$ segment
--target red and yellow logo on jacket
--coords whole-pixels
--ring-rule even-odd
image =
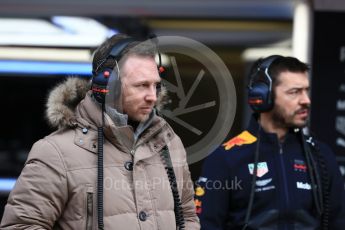
[[[254,143],[257,139],[257,138],[247,131],[243,131],[242,133],[235,137],[223,144],[223,145],[225,148],[225,150],[230,150],[234,145],[240,146],[244,144],[249,144]]]
[[[194,200],[196,211],[197,214],[201,214],[202,212],[202,202],[198,199],[196,199]]]

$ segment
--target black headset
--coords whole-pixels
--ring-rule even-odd
[[[105,103],[105,97],[108,93],[112,93],[115,99],[119,98],[121,91],[121,81],[119,73],[119,67],[118,63],[122,56],[123,51],[133,42],[138,42],[140,41],[133,38],[129,37],[121,40],[115,44],[106,58],[100,61],[93,73],[92,84],[91,88],[92,88],[94,98],[100,103]],[[103,64],[111,58],[115,60],[115,69],[107,68],[103,68]],[[162,65],[161,60],[161,55],[159,51],[158,54],[159,61],[157,69],[160,75],[165,71]],[[109,79],[111,79],[113,88],[110,91],[108,87]],[[153,40],[154,42],[158,42],[154,39]]]
[[[114,80],[114,87],[115,87],[112,91],[115,95],[115,99],[121,92],[121,83],[120,79],[119,72],[118,62],[122,56],[122,53],[127,46],[131,43],[137,41],[132,38],[124,38],[114,45],[107,57],[101,61],[97,66],[95,71],[94,69],[94,75],[92,81],[92,89],[94,98],[100,103],[105,103],[105,96],[109,93],[108,84],[110,78]],[[114,68],[118,68],[114,70],[110,68],[103,68],[103,64],[111,58],[114,59],[116,63]]]
[[[272,63],[279,58],[283,57],[279,55],[272,55],[262,60],[258,66],[256,71],[251,75],[249,84],[248,89],[248,103],[254,112],[260,113],[268,111],[272,109],[274,104],[274,99],[272,93],[272,78],[269,74],[269,69]]]

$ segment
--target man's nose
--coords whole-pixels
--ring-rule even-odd
[[[153,86],[149,87],[148,91],[145,97],[145,100],[152,102],[156,102],[157,100],[157,91],[156,86]]]
[[[302,96],[300,100],[301,105],[302,104],[309,105],[311,102],[309,94],[307,91],[304,91],[302,94]]]

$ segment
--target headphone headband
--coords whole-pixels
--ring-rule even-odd
[[[268,57],[263,60],[260,65],[260,69],[265,69],[269,68],[272,63],[273,62],[278,58],[283,57],[279,55],[272,55]]]
[[[127,46],[131,43],[136,41],[138,41],[132,38],[126,38],[122,40],[121,40],[117,43],[113,47],[108,55],[107,60],[110,56],[111,57],[117,60],[117,61],[121,58],[122,54],[122,53]]]

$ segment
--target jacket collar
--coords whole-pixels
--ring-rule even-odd
[[[81,147],[97,154],[97,127],[101,127],[102,123],[101,110],[100,106],[92,101],[90,89],[90,80],[76,77],[68,78],[68,79],[55,87],[49,94],[46,106],[47,107],[46,114],[47,119],[50,125],[55,128],[71,128],[75,129],[75,143]],[[122,126],[118,126],[114,124],[113,120],[106,114],[104,129],[105,137],[122,151],[126,152],[132,149],[136,141],[131,126],[126,125]],[[165,126],[168,126],[164,120],[158,118],[153,112],[152,116],[152,120],[139,129],[136,135],[138,138],[138,143],[144,140],[152,142],[151,141],[149,136],[159,133],[159,129],[164,129]],[[167,93],[166,89],[162,87],[155,107],[158,111],[167,101],[166,95]],[[159,147],[159,137],[155,143]],[[83,132],[84,127],[87,132]],[[152,135],[146,135],[151,133]],[[122,137],[120,139],[116,137]]]
[[[137,150],[134,156],[134,163],[139,161],[153,156],[160,153],[163,147],[169,143],[173,138],[175,134],[170,126],[161,118],[156,116],[151,127],[148,128],[143,134],[135,146],[126,145],[123,137],[127,130],[123,130],[123,128],[117,128],[117,133],[111,132],[110,134],[106,132],[107,139],[118,147],[121,151],[130,153],[131,149]],[[98,141],[97,143],[98,134],[96,130],[92,129],[87,129],[91,126],[84,125],[86,126],[80,126],[75,129],[75,136],[74,143],[80,147],[85,149],[96,154],[98,150]],[[139,148],[144,144],[148,146],[144,148]],[[119,141],[118,135],[121,135],[121,141]]]
[[[121,126],[117,126],[111,118],[105,113],[104,134],[107,139],[120,150],[125,152],[129,152],[143,144],[146,143],[150,146],[150,151],[146,151],[143,153],[136,153],[136,159],[142,159],[148,157],[158,152],[172,139],[173,133],[170,127],[165,120],[157,116],[153,113],[148,121],[144,123],[140,129],[140,133],[136,133],[139,137],[137,141],[135,138],[135,134],[131,126],[127,125]],[[82,102],[81,101],[77,108],[76,113],[78,123],[78,127],[76,130],[75,144],[90,151],[97,153],[97,128],[102,126],[102,118],[101,116],[102,112],[100,106],[93,102],[90,91]],[[83,131],[85,128],[89,130],[86,135]]]
[[[160,153],[164,146],[168,145],[173,138],[175,134],[172,129],[165,120],[155,115],[155,118],[151,127],[146,130],[138,141],[135,147],[136,152],[134,156],[134,163],[139,161],[153,156]],[[146,144],[148,148],[140,148],[140,146]]]

